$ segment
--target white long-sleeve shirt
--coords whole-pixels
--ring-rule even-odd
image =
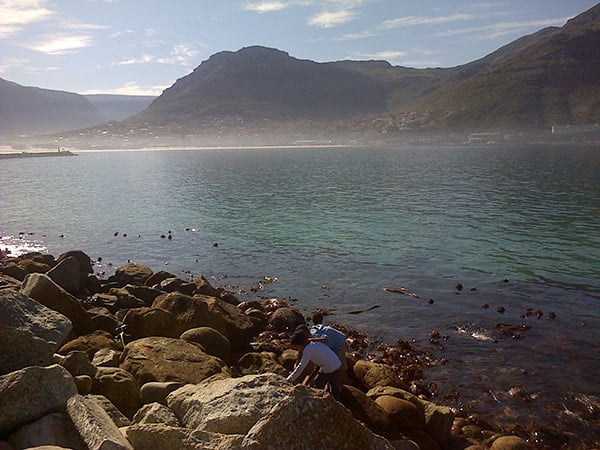
[[[296,366],[294,370],[287,378],[287,380],[293,383],[302,373],[310,362],[312,362],[320,368],[321,372],[326,373],[330,373],[334,372],[340,368],[342,364],[338,357],[326,344],[319,342],[310,342],[304,349],[300,363]]]

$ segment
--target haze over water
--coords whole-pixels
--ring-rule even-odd
[[[463,404],[513,421],[534,418],[552,426],[577,428],[578,433],[595,434],[586,401],[598,401],[600,313],[600,148],[580,146],[490,146],[434,148],[314,148],[81,153],[75,158],[31,158],[0,161],[0,247],[38,249],[57,256],[64,251],[79,248],[95,259],[102,257],[95,270],[108,274],[128,260],[186,277],[185,271],[208,276],[214,284],[240,291],[242,301],[259,295],[298,299],[293,303],[308,314],[317,307],[336,313],[327,319],[356,327],[385,342],[411,338],[448,362],[427,372],[428,381],[435,381],[442,392],[460,391]],[[512,326],[531,325],[517,340],[498,333],[496,321]],[[442,344],[428,347],[428,336],[433,329],[448,337]],[[383,287],[413,291],[419,298],[384,291]],[[248,292],[262,281],[265,289],[257,293]],[[347,313],[378,306],[361,314]]]

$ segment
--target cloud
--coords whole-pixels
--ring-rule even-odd
[[[194,64],[194,60],[198,53],[196,50],[185,44],[178,44],[173,47],[168,56],[164,57],[158,57],[150,54],[146,54],[138,58],[130,58],[111,64],[114,66],[126,65],[147,64],[151,63],[160,64],[168,64],[184,66],[189,66]]]
[[[346,34],[340,37],[336,38],[334,38],[334,40],[341,41],[346,41],[362,39],[371,37],[376,36],[376,34],[372,32],[368,31],[361,31],[363,32],[352,33]]]
[[[18,32],[26,25],[46,20],[55,13],[46,7],[46,0],[21,0],[17,1],[11,0],[0,0],[0,36],[4,37]]]
[[[445,37],[454,35],[478,33],[488,38],[496,38],[506,34],[521,33],[529,31],[537,31],[541,28],[551,26],[563,26],[570,17],[565,17],[563,18],[551,19],[532,21],[503,22],[479,27],[474,27],[457,29],[436,33],[436,36]]]
[[[358,16],[358,13],[350,10],[341,10],[333,12],[323,12],[309,19],[308,23],[309,25],[321,28],[330,28],[344,24],[353,20]]]
[[[281,1],[271,1],[265,0],[265,1],[246,3],[245,9],[253,11],[259,13],[266,13],[283,10],[289,6]]]
[[[92,37],[88,35],[75,35],[73,36],[50,37],[47,41],[28,46],[29,49],[52,55],[56,55],[70,53],[82,48],[89,47],[92,42]]]
[[[392,29],[410,26],[427,25],[435,25],[452,22],[468,20],[472,19],[474,16],[470,14],[456,14],[448,16],[433,17],[413,16],[409,16],[387,20],[381,25],[385,29]]]
[[[82,95],[107,94],[124,95],[158,96],[171,85],[140,85],[136,82],[131,81],[126,83],[120,87],[106,90],[94,89],[81,92]]]

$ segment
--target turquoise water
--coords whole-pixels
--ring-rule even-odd
[[[431,348],[449,361],[430,375],[442,389],[461,391],[464,402],[485,412],[501,406],[507,419],[533,417],[548,423],[560,423],[563,406],[573,409],[567,401],[579,395],[598,396],[600,301],[600,148],[580,146],[491,146],[435,148],[337,148],[156,151],[79,153],[75,158],[31,158],[0,161],[0,247],[38,249],[57,255],[74,247],[86,251],[93,259],[103,257],[95,269],[106,274],[129,259],[182,276],[189,271],[211,277],[214,283],[239,291],[242,298],[266,276],[277,278],[258,295],[297,299],[296,305],[308,313],[318,306],[336,312],[331,319],[355,326],[386,342],[412,337],[425,346],[432,329],[448,336],[443,349]],[[498,320],[510,325],[531,324],[521,340],[499,336],[494,324]],[[506,393],[515,386],[538,393],[535,400],[524,402]],[[419,299],[382,290],[403,287],[419,295]],[[529,308],[544,312],[543,317],[521,317]],[[379,307],[356,316],[348,311]]]

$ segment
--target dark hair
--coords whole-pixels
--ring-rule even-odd
[[[312,318],[313,324],[322,324],[323,322],[323,315],[321,312],[317,311],[313,313]]]
[[[291,340],[291,344],[294,345],[302,345],[307,343],[308,339],[305,333],[301,331],[297,331],[292,335]]]

